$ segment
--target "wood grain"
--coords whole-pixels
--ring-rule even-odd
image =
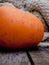
[[[32,58],[32,60],[33,60],[35,65],[49,65],[49,47],[48,49],[46,48],[40,48],[39,46],[39,49],[35,51],[29,52]],[[46,51],[46,49],[47,49],[47,50]]]
[[[19,53],[14,52],[16,53],[1,53],[0,51],[0,65],[30,65],[29,59],[28,58],[26,54],[27,53],[21,53],[23,52]]]

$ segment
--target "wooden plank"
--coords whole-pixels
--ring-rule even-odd
[[[29,52],[35,65],[49,65],[49,55],[48,50],[46,50],[43,48],[39,48],[39,50]]]
[[[0,65],[30,65],[30,63],[26,53],[21,53],[23,52],[20,53],[15,53],[17,52],[12,53],[14,52],[10,53],[1,53],[0,51]]]

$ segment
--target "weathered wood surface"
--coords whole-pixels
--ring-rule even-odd
[[[38,49],[33,51],[29,52],[34,63],[34,65],[49,65],[49,48],[47,48],[39,47]]]
[[[0,51],[0,65],[30,65],[30,63],[26,53],[15,53],[17,52],[13,53],[1,53]]]
[[[18,50],[17,48],[17,50],[3,49],[0,48],[0,65],[49,65],[49,43],[45,42],[47,43],[41,42],[38,46],[34,48],[30,48],[29,50],[29,48],[24,50]],[[45,46],[45,44],[46,44],[46,45]],[[5,50],[6,50],[6,51],[5,52]]]

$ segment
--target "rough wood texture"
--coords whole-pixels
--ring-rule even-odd
[[[23,49],[23,51],[12,50],[12,53],[11,50],[8,49],[2,49],[2,51],[0,47],[0,65],[49,65],[49,46],[48,45],[43,47],[42,45],[41,47],[42,43],[41,45],[34,48],[28,49],[29,50],[25,49],[25,53]],[[6,50],[6,52],[4,51]],[[48,46],[48,47],[47,48],[47,46]],[[7,51],[8,51],[8,52],[7,53]]]
[[[47,48],[45,49],[45,48],[41,48],[39,47],[38,50],[30,52],[30,54],[35,65],[49,65],[49,48],[48,49]],[[47,49],[47,50],[46,49]]]
[[[0,65],[30,65],[29,59],[27,57],[26,53],[15,53],[17,52],[13,53],[1,53],[0,51]]]

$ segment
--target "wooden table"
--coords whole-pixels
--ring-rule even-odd
[[[27,49],[15,50],[17,49],[13,50],[7,49],[1,49],[0,47],[0,65],[49,65],[49,46],[45,46],[45,47],[41,45],[40,47],[40,45],[34,48]],[[5,51],[6,50],[8,51]]]

